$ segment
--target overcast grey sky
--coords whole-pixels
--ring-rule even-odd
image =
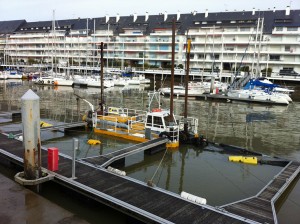
[[[277,9],[285,9],[287,5],[291,5],[291,9],[300,9],[300,0],[233,0],[166,0],[0,0],[0,21],[24,19],[28,21],[37,21],[52,20],[52,11],[55,10],[55,15],[56,19],[62,19],[87,18],[102,17],[107,14],[112,17],[117,15],[118,13],[122,16],[127,16],[136,13],[139,15],[143,15],[148,11],[150,15],[153,14],[164,13],[165,11],[170,14],[174,14],[179,11],[182,13],[188,13],[194,11],[201,13],[207,9],[211,12],[242,10],[251,11],[253,7],[262,10],[273,9],[274,6]]]

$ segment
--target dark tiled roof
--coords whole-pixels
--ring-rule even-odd
[[[205,13],[189,13],[181,14],[179,20],[175,23],[179,34],[184,34],[188,28],[193,28],[217,25],[223,27],[236,26],[256,26],[257,20],[259,18],[264,18],[264,33],[271,33],[274,26],[300,27],[300,10],[291,10],[289,15],[285,15],[286,11],[284,10],[278,10],[274,12],[270,10],[266,11],[256,11],[253,16],[252,11],[228,12],[209,12],[207,17],[205,17]],[[134,16],[133,15],[127,16],[120,16],[119,20],[115,17],[110,17],[108,21],[110,30],[114,32],[115,36],[127,29],[139,29],[145,36],[157,29],[171,29],[172,25],[172,20],[177,18],[177,14],[168,14],[166,21],[164,21],[164,14],[159,15],[149,15],[147,21],[145,21],[145,15],[139,15],[135,21],[133,20]],[[21,28],[29,30],[32,28],[52,27],[52,21],[34,22],[25,23],[27,22],[23,20],[21,21],[14,21],[0,22],[0,33],[6,32],[7,33],[11,33],[17,30],[21,33]],[[65,29],[80,30],[87,29],[87,18],[79,19],[65,20],[56,20],[56,26],[60,26],[60,29]],[[108,30],[108,25],[106,22],[106,17],[96,18],[88,19],[88,24],[89,32],[92,33],[94,29],[94,22],[96,30]],[[217,21],[223,21],[220,25]],[[236,21],[236,23],[232,23],[232,21]],[[207,24],[202,24],[203,21]],[[9,25],[10,22],[13,25]]]
[[[18,28],[24,24],[26,24],[26,21],[24,20],[16,20],[12,21],[0,21],[0,34],[7,34],[14,33]]]

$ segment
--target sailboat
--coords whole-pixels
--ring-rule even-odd
[[[55,52],[56,37],[55,18],[55,10],[53,10],[52,30],[52,36],[53,40],[52,45],[52,51],[53,51],[52,55],[51,70],[45,73],[45,75],[41,76],[34,80],[35,85],[36,84],[45,85],[64,86],[72,86],[73,84],[73,79],[65,74],[66,73],[59,73],[56,71],[54,71],[54,61],[56,61],[55,58],[56,57],[54,52]]]

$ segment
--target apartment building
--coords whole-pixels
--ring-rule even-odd
[[[53,20],[39,22],[13,21],[0,21],[0,54],[2,67],[9,66],[49,68],[53,64],[59,68],[84,69],[94,70],[99,68],[101,41],[105,44],[104,56],[105,67],[112,68],[136,67],[140,69],[157,68],[168,69],[171,65],[172,23],[174,19],[176,26],[175,49],[175,65],[179,67],[185,67],[186,59],[185,49],[187,38],[192,39],[192,45],[190,57],[190,69],[197,73],[206,72],[229,73],[240,71],[249,71],[257,74],[268,71],[268,75],[277,75],[281,69],[288,69],[300,73],[300,10],[292,10],[288,7],[284,10],[273,10],[259,11],[254,9],[250,11],[218,12],[208,12],[207,10],[202,13],[194,12],[182,14],[180,12],[173,14],[162,13],[158,15],[137,15],[108,17],[108,15],[99,18],[60,20]]]

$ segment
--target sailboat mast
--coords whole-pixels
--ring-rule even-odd
[[[54,72],[54,41],[55,25],[55,10],[53,10],[53,14],[52,25],[52,48],[51,61],[51,65],[52,75]]]
[[[260,57],[261,45],[263,32],[264,18],[262,18],[260,22],[261,22],[260,29],[259,43],[258,50],[257,58],[256,73],[256,78],[260,77]]]
[[[172,24],[172,49],[171,66],[171,86],[170,101],[170,115],[172,118],[171,122],[172,120],[173,122],[173,95],[174,89],[173,91],[174,85],[174,68],[175,52],[175,20],[173,17]]]
[[[101,84],[100,82],[101,94],[101,111],[103,111],[103,107],[104,99],[103,95],[104,91],[103,84],[103,42],[101,42],[100,49],[100,56],[101,54],[100,61],[100,80]]]
[[[253,58],[252,63],[251,74],[252,78],[254,74],[254,66],[256,54],[256,50],[257,46],[258,35],[260,23],[260,18],[258,18],[257,23],[256,31],[255,40],[254,47]],[[255,73],[257,74],[257,70]]]

